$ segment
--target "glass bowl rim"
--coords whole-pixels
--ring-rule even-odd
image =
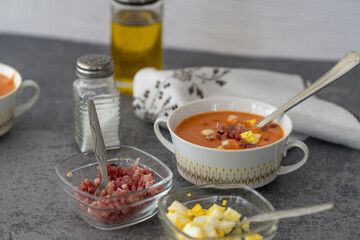
[[[161,197],[158,202],[158,214],[161,221],[162,221],[169,227],[173,230],[189,239],[197,239],[190,236],[186,234],[173,224],[166,216],[166,208],[163,204],[164,199],[172,195],[184,192],[185,193],[189,193],[189,191],[193,191],[197,189],[204,188],[230,189],[238,188],[242,188],[252,193],[261,199],[263,203],[265,203],[270,209],[272,213],[275,209],[269,201],[263,196],[260,193],[246,185],[242,184],[238,184],[229,182],[224,183],[212,183],[199,185],[195,185],[174,190]],[[278,220],[271,220],[273,221],[268,221],[269,223],[263,226],[250,230],[250,232],[238,234],[234,234],[230,237],[241,237],[250,235],[260,231],[267,228],[278,224]],[[222,239],[229,239],[229,236],[225,236],[223,237],[207,238],[203,238],[204,240],[217,239],[217,240]],[[228,186],[228,188],[215,187],[217,186]]]
[[[65,162],[80,156],[89,155],[91,154],[94,155],[94,152],[90,151],[82,153],[77,154],[65,159],[58,162],[55,166],[55,171],[58,177],[62,183],[79,193],[96,201],[99,200],[118,199],[124,197],[126,197],[148,191],[162,185],[166,183],[172,183],[173,174],[169,167],[156,157],[149,153],[135,147],[127,145],[121,145],[119,146],[111,146],[106,148],[106,150],[114,150],[123,148],[128,149],[134,150],[138,152],[142,153],[150,157],[154,161],[164,168],[168,174],[165,178],[151,186],[137,191],[128,193],[121,195],[113,196],[104,198],[102,197],[97,197],[93,195],[83,191],[79,189],[74,185],[67,181],[65,177],[60,174],[59,169],[60,165]],[[124,205],[121,207],[128,207],[139,203],[143,203],[144,200],[150,200],[168,189],[163,189],[165,190],[151,197],[131,204]],[[73,194],[69,193],[60,183],[60,185],[69,195],[87,205],[89,205],[83,202]],[[96,162],[81,166],[79,167],[86,167],[97,164],[97,160]],[[115,210],[113,209],[99,209],[102,210]],[[156,169],[153,169],[154,172],[157,172]],[[95,209],[97,209],[92,206],[88,206]],[[170,189],[172,184],[170,184],[169,189]]]

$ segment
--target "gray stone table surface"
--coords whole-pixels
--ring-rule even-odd
[[[73,138],[72,111],[72,84],[76,77],[75,72],[76,58],[89,53],[102,53],[109,54],[110,48],[106,46],[47,39],[7,35],[0,35],[0,62],[13,66],[21,73],[24,79],[33,79],[40,85],[41,91],[40,99],[32,109],[15,119],[12,130],[0,138],[0,207],[0,239],[162,239],[166,239],[157,216],[135,226],[113,231],[102,231],[92,227],[79,218],[67,208],[65,193],[57,184],[54,167],[56,163],[80,152]],[[301,168],[293,173],[278,177],[271,183],[257,190],[273,204],[276,209],[283,209],[334,201],[335,209],[323,213],[280,221],[278,232],[275,239],[360,239],[360,151],[313,138],[309,138],[305,141],[310,151],[308,162]],[[196,66],[218,66],[263,69],[298,74],[309,80],[314,81],[334,65],[334,62],[275,59],[267,59],[239,57],[166,49],[164,62],[167,69]],[[138,147],[156,156],[169,166],[174,173],[173,189],[192,185],[182,178],[176,170],[175,156],[162,146],[153,133],[152,125],[135,117],[131,106],[132,100],[130,96],[122,96],[122,144]],[[340,80],[320,92],[319,97],[334,102],[360,115],[360,68],[357,68]],[[302,152],[295,150],[290,152],[286,162],[289,163],[301,156]],[[30,89],[25,95],[31,95]]]

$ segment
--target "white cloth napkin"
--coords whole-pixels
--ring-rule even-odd
[[[214,67],[196,67],[174,70],[163,70],[159,71],[152,68],[146,68],[139,71],[134,78],[133,108],[137,116],[151,122],[155,121],[157,117],[170,114],[170,112],[187,102],[202,98],[222,96],[241,97],[249,98],[269,103],[275,106],[280,106],[305,89],[306,85],[305,81],[297,75],[261,70]],[[315,96],[312,96],[289,111],[287,112],[293,122],[294,130],[300,133],[317,138],[358,149],[360,149],[360,124],[357,117],[345,109],[333,103],[319,99]]]

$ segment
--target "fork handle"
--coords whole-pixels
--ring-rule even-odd
[[[247,219],[242,223],[240,224],[243,224],[247,222],[261,222],[279,219],[301,216],[307,215],[324,211],[333,208],[333,203],[328,203],[326,204],[319,205],[308,207],[291,209],[289,210],[284,210],[271,212],[258,215],[251,217]]]
[[[303,91],[286,103],[280,107],[256,125],[261,128],[276,118],[280,115],[286,112],[309,97],[328,85],[336,80],[345,74],[349,71],[354,67],[360,63],[360,53],[353,51],[347,54],[332,68],[308,88]]]
[[[106,148],[104,142],[98,117],[95,106],[93,100],[89,100],[88,102],[89,120],[92,136],[94,151],[96,157],[100,166],[100,168],[102,176],[102,180],[101,184],[102,185],[97,188],[101,190],[101,186],[105,186],[108,185],[109,182],[107,170],[107,165]]]

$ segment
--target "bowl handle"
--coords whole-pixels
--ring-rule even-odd
[[[298,147],[303,150],[304,154],[303,158],[298,162],[295,164],[288,166],[281,166],[280,170],[278,174],[279,175],[286,174],[296,170],[302,166],[303,165],[304,165],[307,160],[309,155],[309,151],[307,146],[302,142],[298,140],[294,140],[286,144],[283,154],[284,158],[287,154],[287,151],[292,148],[294,147]]]
[[[24,89],[28,87],[33,87],[35,90],[35,92],[33,96],[25,103],[21,105],[16,107],[15,110],[14,116],[16,117],[20,115],[29,109],[35,104],[38,99],[40,94],[40,90],[39,86],[35,81],[31,80],[26,80],[22,82],[18,91],[18,95],[17,96],[21,95],[23,90]]]
[[[174,153],[174,147],[172,143],[163,136],[160,130],[160,125],[163,121],[166,125],[168,118],[163,116],[162,116],[157,119],[156,120],[154,124],[154,131],[156,136],[163,145],[170,151]]]

